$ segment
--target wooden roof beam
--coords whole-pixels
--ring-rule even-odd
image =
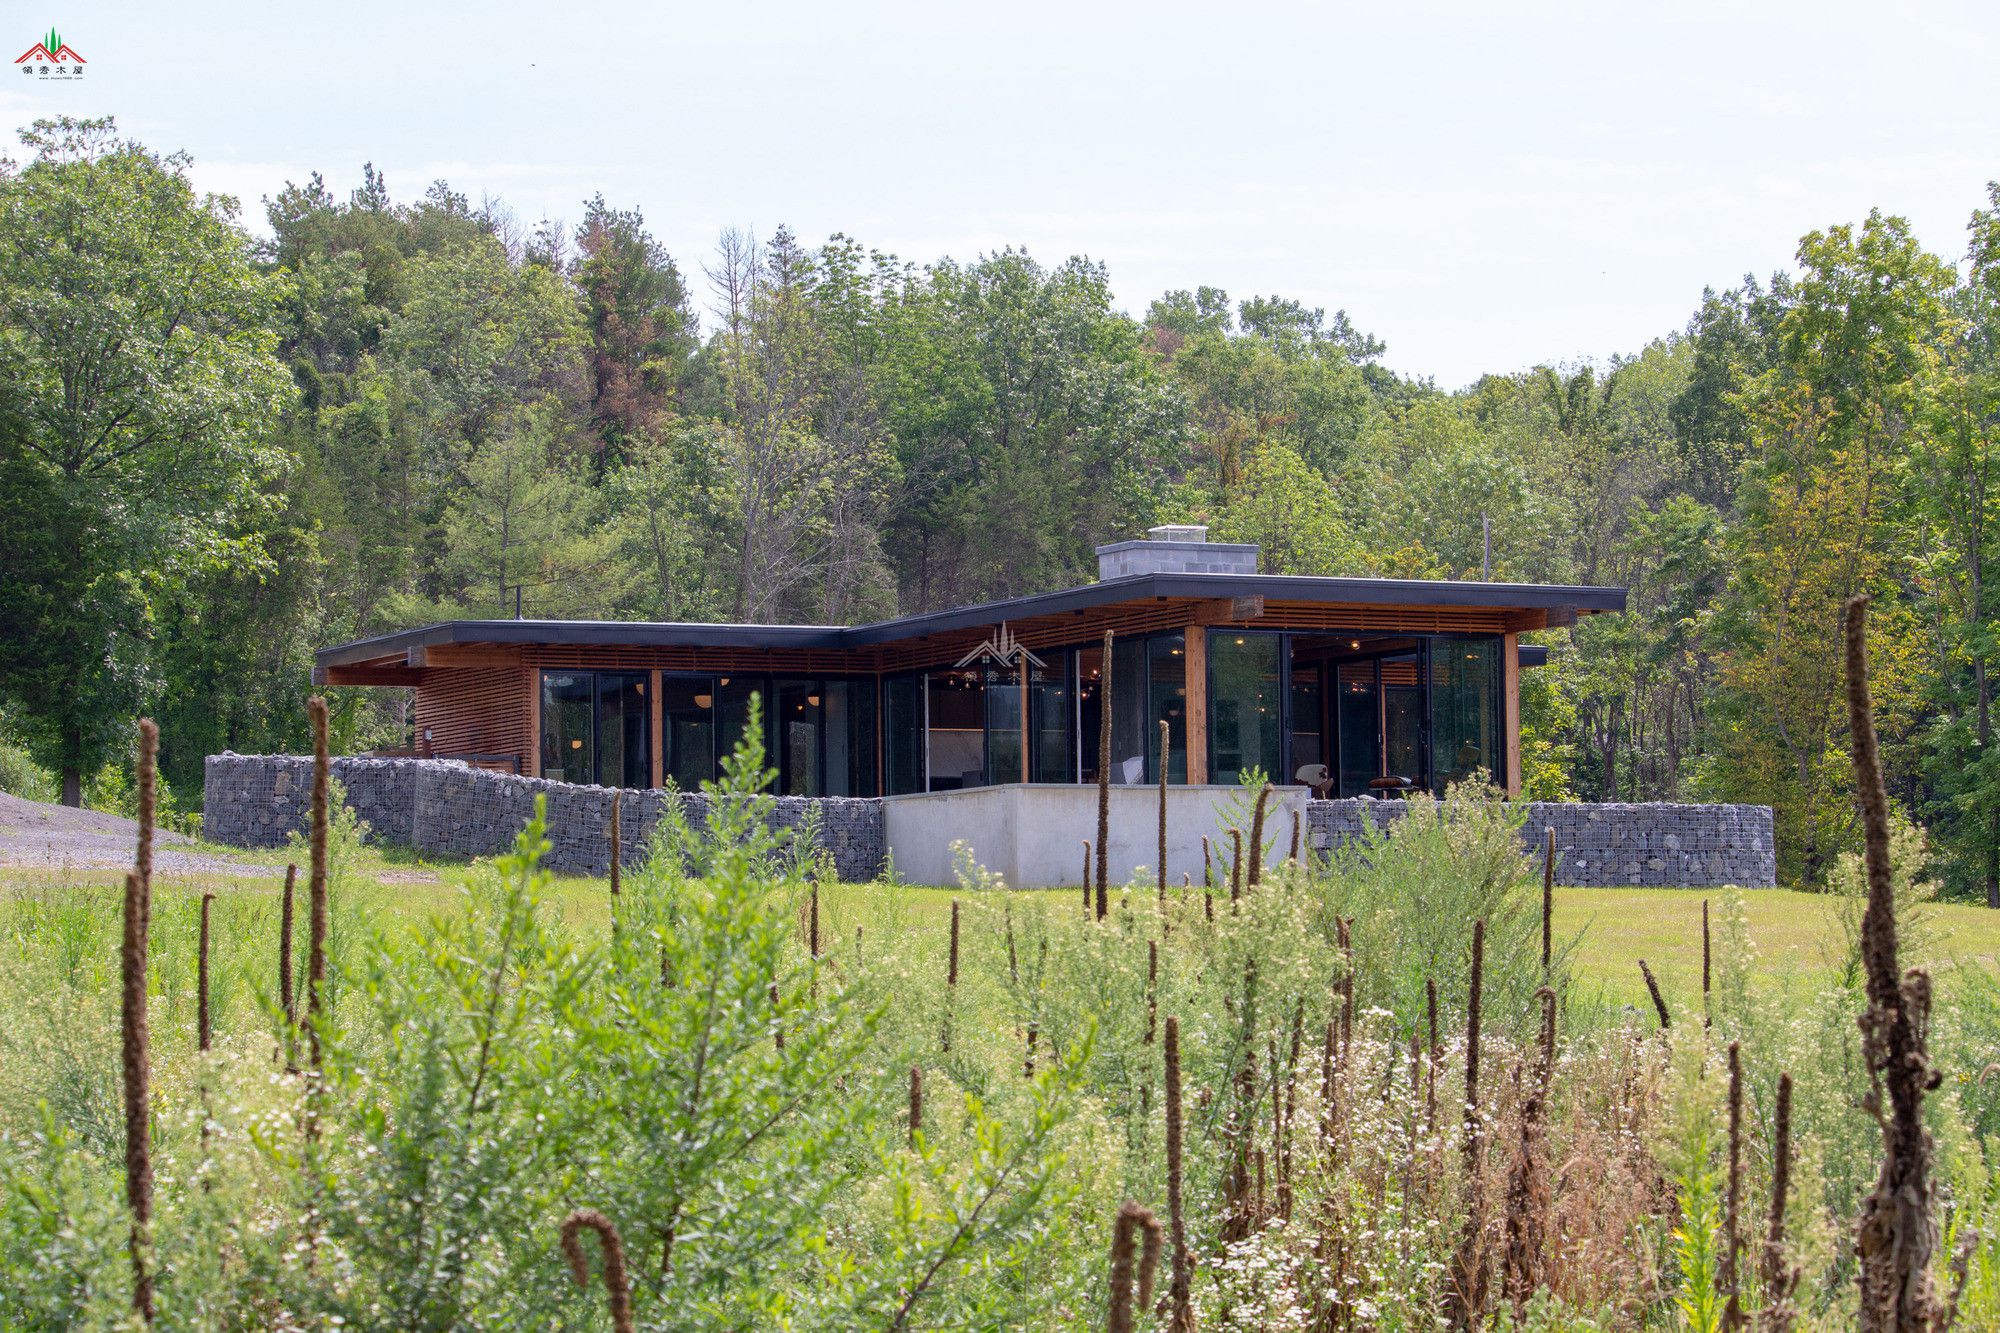
[[[1186,623],[1190,625],[1209,625],[1243,623],[1261,618],[1265,612],[1265,598],[1261,596],[1238,596],[1227,598],[1204,599],[1191,604]]]
[[[326,667],[315,666],[310,674],[313,686],[419,687],[430,673],[426,670],[409,668],[405,666],[337,665]]]

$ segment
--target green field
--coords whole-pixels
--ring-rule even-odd
[[[1615,1004],[1649,1005],[1638,962],[1648,962],[1673,1008],[1700,1003],[1702,904],[1708,903],[1718,932],[1728,890],[1557,887],[1553,930],[1559,940],[1575,942],[1571,975]],[[1757,985],[1801,994],[1827,979],[1844,949],[1839,896],[1781,889],[1736,890],[1756,954]],[[355,878],[365,883],[370,913],[416,918],[452,906],[473,861],[428,862],[371,849],[352,867]],[[969,890],[874,883],[825,885],[823,898],[829,912],[868,931],[893,921],[898,929],[943,929],[951,899]],[[1959,966],[2000,964],[2000,912],[1964,903],[1932,903],[1920,910],[1920,961],[1939,971]],[[0,866],[0,893],[61,888],[113,893],[122,876],[115,872]],[[558,877],[549,900],[576,929],[602,928],[608,920],[607,882],[602,878]],[[164,895],[203,891],[276,897],[281,877],[262,873],[166,874],[157,880]],[[1001,896],[1020,903],[1043,901],[1082,908],[1078,886],[1052,890],[1006,890]],[[202,854],[253,865],[268,864],[276,853],[202,845]]]
[[[163,1183],[162,1262],[174,1325],[377,1328],[606,1328],[598,1294],[571,1286],[554,1238],[572,1208],[602,1208],[646,1260],[634,1292],[643,1327],[769,1328],[781,1308],[798,1328],[1105,1328],[1111,1220],[1127,1198],[1167,1217],[1166,1089],[1184,1087],[1190,1299],[1204,1329],[1319,1327],[1352,1296],[1381,1329],[1434,1329],[1476,1191],[1483,1252],[1507,1264],[1500,1211],[1548,1236],[1524,1281],[1546,1285],[1543,1333],[1679,1330],[1678,1298],[1714,1285],[1682,1199],[1716,1197],[1729,1042],[1742,1044],[1751,1200],[1769,1197],[1770,1095],[1782,1071],[1797,1079],[1793,1252],[1806,1275],[1800,1333],[1852,1328],[1851,1221],[1881,1153],[1854,1053],[1859,996],[1844,973],[1851,899],[1782,891],[1558,890],[1553,970],[1540,967],[1539,885],[1501,815],[1464,808],[1453,818],[1409,819],[1389,845],[1321,871],[1282,866],[1241,902],[1113,888],[1104,922],[1079,892],[821,883],[729,841],[698,849],[699,878],[668,857],[629,871],[615,912],[606,881],[420,861],[342,843],[332,874],[327,1098],[282,1068],[289,1039],[275,1001],[283,854],[195,848],[206,870],[157,876],[148,967],[155,1167]],[[111,870],[0,868],[0,1300],[39,1312],[36,1327],[113,1327],[127,1272],[120,1200],[118,875]],[[1932,904],[1904,914],[1905,958],[1939,979],[1931,1042],[1944,1087],[1932,1110],[1952,1224],[2000,1235],[1999,1090],[1981,1075],[2000,1036],[2000,913]],[[1462,1127],[1472,920],[1486,920],[1480,1103],[1492,1150],[1468,1168]],[[212,892],[214,1052],[197,1051],[199,903]],[[2000,1244],[1982,1244],[1967,1308],[2000,1317]],[[1700,1018],[1703,900],[1715,918],[1713,1031]],[[1658,974],[1674,1024],[1661,1032],[1639,973],[1640,958]],[[1557,991],[1550,1053],[1536,1056],[1543,983]],[[906,1089],[915,1069],[923,1085],[922,1138],[911,1136]],[[1181,1082],[1165,1072],[1168,1020],[1179,1035]],[[1436,1037],[1421,1060],[1429,983],[1437,996]],[[1547,1113],[1522,1093],[1545,1068]],[[1547,1184],[1517,1191],[1531,1160]]]

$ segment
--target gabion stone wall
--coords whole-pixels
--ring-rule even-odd
[[[1770,887],[1775,885],[1776,859],[1772,812],[1768,806],[1647,803],[1530,803],[1522,835],[1525,848],[1539,859],[1549,828],[1556,830],[1557,882],[1573,887]],[[1364,799],[1309,802],[1308,821],[1312,846],[1324,852],[1360,836],[1364,819],[1382,827],[1405,812],[1403,801]]]
[[[353,757],[333,759],[332,774],[345,790],[346,802],[369,826],[371,840],[427,852],[474,856],[504,852],[531,815],[537,794],[545,797],[551,850],[544,863],[557,873],[599,875],[607,873],[611,789],[500,774],[449,761]],[[215,842],[253,848],[280,847],[290,833],[306,828],[311,788],[311,760],[300,756],[246,756],[226,753],[206,759],[204,835]],[[880,873],[885,857],[882,805],[873,799],[780,797],[771,801],[770,823],[779,828],[797,827],[816,806],[820,823],[817,844],[829,852],[842,879],[865,882]],[[625,791],[620,804],[621,858],[627,866],[639,864],[667,797],[659,791]],[[690,826],[706,827],[713,798],[695,793],[680,795]]]

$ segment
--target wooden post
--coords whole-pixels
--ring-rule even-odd
[[[1030,726],[1029,688],[1031,674],[1031,666],[1026,650],[1023,646],[1019,651],[1017,674],[1019,685],[1020,705],[1019,709],[1021,746],[1020,781],[1024,784],[1031,781],[1030,750],[1031,735]]]
[[[1503,719],[1505,766],[1504,791],[1509,798],[1519,798],[1522,788],[1520,732],[1520,675],[1518,634],[1508,633],[1503,636]]]
[[[1192,786],[1209,782],[1207,675],[1206,627],[1199,625],[1187,626],[1184,633],[1186,735],[1186,782]]]
[[[656,789],[664,786],[664,706],[661,670],[655,669],[650,672],[649,684],[650,767],[650,785]]]
[[[540,777],[540,750],[541,704],[540,671],[536,666],[524,667],[525,688],[528,696],[527,717],[528,723],[520,772],[529,777]]]

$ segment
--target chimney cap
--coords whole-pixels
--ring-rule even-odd
[[[1164,524],[1148,528],[1147,539],[1154,541],[1194,542],[1207,542],[1208,527],[1204,524]]]

